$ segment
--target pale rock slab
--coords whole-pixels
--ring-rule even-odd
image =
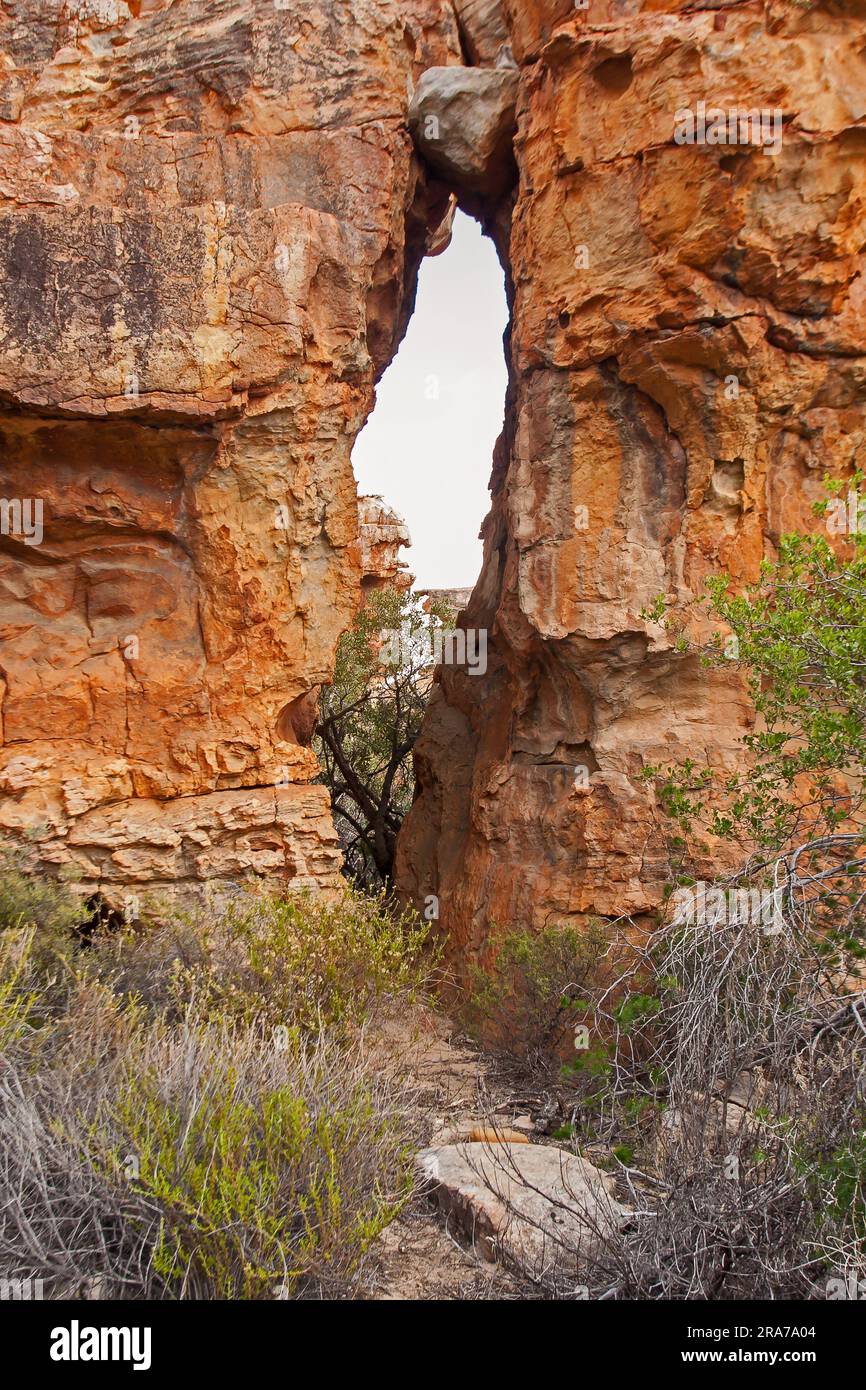
[[[629,1218],[629,1211],[614,1197],[613,1180],[584,1159],[555,1148],[542,1145],[475,1142],[427,1149],[417,1158],[420,1170],[439,1206],[452,1214],[486,1260],[499,1260],[535,1278],[579,1281],[580,1269],[602,1251],[606,1243]]]

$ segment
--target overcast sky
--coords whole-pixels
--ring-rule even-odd
[[[421,589],[471,587],[480,573],[482,550],[477,531],[490,506],[488,488],[494,444],[503,424],[506,374],[502,337],[508,320],[503,277],[494,248],[473,220],[458,212],[451,246],[443,255],[423,262],[415,312],[400,351],[379,385],[377,406],[356,444],[353,458],[360,494],[378,494],[407,521],[413,544],[403,554]]]

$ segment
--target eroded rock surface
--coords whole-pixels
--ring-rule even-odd
[[[662,819],[639,774],[646,765],[697,761],[730,767],[751,715],[737,671],[710,671],[673,651],[669,637],[640,614],[662,592],[678,617],[691,622],[706,575],[724,569],[739,583],[753,579],[783,531],[817,526],[812,510],[826,472],[841,477],[863,456],[866,390],[863,249],[866,230],[866,65],[863,60],[862,5],[723,2],[704,9],[670,0],[594,0],[581,11],[567,0],[504,0],[509,36],[519,70],[516,200],[486,211],[508,268],[513,301],[509,413],[495,462],[483,570],[463,622],[490,634],[487,674],[443,668],[416,755],[420,793],[400,840],[397,872],[405,893],[419,903],[435,894],[455,963],[484,953],[491,923],[531,927],[657,908],[669,865]],[[710,106],[765,111],[780,122],[781,146],[774,154],[749,144],[677,144],[676,112]]]
[[[411,545],[411,538],[404,520],[378,496],[364,496],[359,499],[359,541],[361,557],[362,585],[366,590],[384,587],[403,589],[411,587],[412,577],[400,553],[403,548]]]
[[[417,752],[420,795],[401,839],[398,876],[405,894],[421,903],[434,894],[457,959],[483,954],[491,921],[528,926],[655,909],[668,868],[665,835],[640,769],[690,756],[726,767],[751,716],[739,677],[683,659],[640,611],[661,592],[689,619],[706,575],[723,568],[745,582],[785,530],[809,526],[825,473],[845,474],[864,453],[866,75],[860,2],[716,1],[705,9],[676,0],[453,0],[97,0],[13,0],[0,11],[0,497],[45,506],[39,544],[8,511],[0,538],[0,832],[32,836],[43,865],[75,864],[92,890],[200,884],[252,869],[326,887],[336,881],[336,847],[309,743],[312,708],[358,600],[363,567],[350,450],[409,317],[420,255],[446,245],[454,191],[496,237],[513,303],[507,424],[496,453],[483,568],[463,623],[489,633],[486,673],[444,669]],[[781,148],[675,143],[676,112],[700,103],[780,114]],[[428,168],[414,155],[408,121],[435,89],[466,104],[440,125],[438,152],[413,116]]]
[[[509,34],[502,0],[453,0],[458,19],[462,38],[471,63],[478,65],[490,65],[496,62],[509,42]]]
[[[456,16],[447,0],[355,0],[350,4],[285,0],[151,0],[69,4],[56,0],[15,1],[0,12],[0,497],[42,503],[45,535],[34,545],[11,522],[0,538],[1,832],[34,836],[41,863],[76,866],[88,888],[110,894],[196,885],[255,870],[303,884],[334,885],[339,861],[325,789],[307,785],[318,771],[309,744],[310,710],[359,599],[363,566],[350,448],[372,405],[374,379],[395,351],[411,308],[417,264],[448,210],[448,190],[428,190],[406,127],[411,85],[427,67],[461,62]]]

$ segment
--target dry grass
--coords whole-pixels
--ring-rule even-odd
[[[69,931],[68,902],[61,892],[54,909],[7,877],[4,918],[0,919],[0,1272],[5,1279],[43,1279],[47,1296],[184,1299],[354,1297],[363,1291],[365,1266],[374,1240],[415,1191],[412,1162],[419,1116],[414,1088],[366,1042],[367,1022],[389,1008],[399,1008],[423,983],[422,936],[352,895],[326,912],[320,951],[303,951],[315,931],[315,904],[285,904],[252,896],[228,920],[211,919],[199,938],[185,924],[158,934],[113,936],[85,945]]]
[[[582,1278],[594,1297],[621,1299],[782,1299],[839,1297],[839,1287],[866,1288],[866,1005],[862,988],[862,863],[845,837],[834,835],[730,881],[724,888],[777,886],[779,910],[772,921],[738,920],[728,907],[691,922],[675,911],[661,928],[641,937],[630,922],[611,940],[610,957],[620,965],[609,985],[589,992],[585,1017],[591,1041],[570,1070],[570,1124],[574,1147],[596,1159],[606,1153],[633,1214],[624,1229],[606,1240]]]

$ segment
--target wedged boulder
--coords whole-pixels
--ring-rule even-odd
[[[629,1217],[629,1210],[615,1199],[613,1180],[584,1159],[552,1147],[528,1144],[465,1143],[424,1150],[418,1159],[420,1169],[440,1207],[454,1216],[485,1260],[499,1260],[518,1271],[548,1282],[579,1281],[581,1272]]]
[[[473,194],[495,196],[506,190],[514,175],[513,140],[516,128],[515,115],[519,76],[515,69],[507,67],[493,69],[450,67],[432,67],[419,80],[409,109],[409,123],[417,147],[434,170],[457,189]]]

